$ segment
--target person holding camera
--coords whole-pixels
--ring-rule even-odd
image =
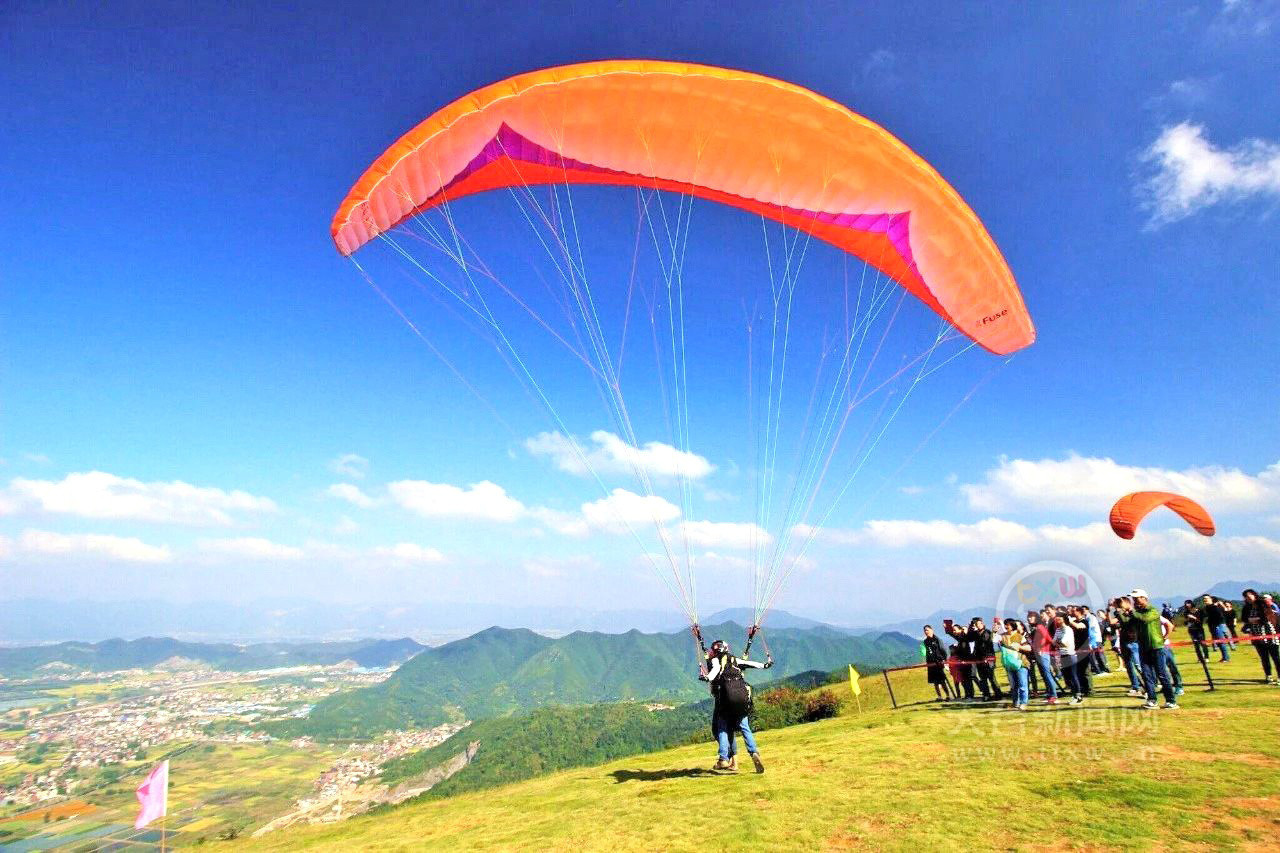
[[[1230,661],[1229,642],[1229,635],[1226,625],[1226,617],[1220,601],[1207,593],[1203,598],[1203,606],[1202,610],[1207,628],[1213,644],[1217,646],[1220,656],[1220,662],[1224,663]]]
[[[1134,589],[1128,598],[1121,600],[1121,623],[1133,626],[1137,633],[1139,657],[1141,664],[1147,702],[1141,707],[1148,710],[1157,708],[1157,681],[1165,699],[1164,709],[1177,709],[1173,685],[1167,667],[1164,651],[1165,643],[1160,621],[1160,613],[1151,606],[1146,591],[1142,589]]]
[[[996,642],[993,632],[985,627],[984,621],[979,617],[973,617],[968,630],[972,643],[972,651],[975,662],[975,672],[978,685],[986,701],[1003,699],[1003,693],[995,677]]]
[[[930,624],[923,627],[924,637],[922,645],[924,659],[927,666],[927,680],[934,687],[937,701],[951,701],[953,695],[951,687],[946,674],[947,652]]]
[[[959,663],[958,667],[959,677],[958,687],[962,685],[966,700],[971,700],[975,698],[975,677],[973,669],[973,641],[966,629],[957,625],[950,619],[944,619],[944,630],[956,641],[951,651]]]
[[[1145,696],[1145,689],[1142,681],[1140,653],[1136,626],[1122,619],[1125,607],[1132,607],[1132,602],[1126,597],[1111,600],[1109,618],[1118,635],[1121,654],[1130,682],[1129,697],[1140,698]]]
[[[1199,663],[1207,663],[1209,649],[1206,642],[1204,618],[1203,612],[1195,606],[1194,600],[1186,599],[1181,611],[1188,634],[1192,642]]]
[[[1280,647],[1275,636],[1276,630],[1276,613],[1253,588],[1243,590],[1244,605],[1242,609],[1243,631],[1253,638],[1251,642],[1260,658],[1264,673],[1264,682],[1268,684],[1280,684]],[[1272,679],[1273,663],[1276,677]]]
[[[1028,614],[1030,632],[1027,639],[1031,650],[1032,665],[1039,673],[1044,684],[1044,692],[1046,704],[1053,705],[1058,701],[1059,688],[1053,672],[1052,660],[1054,652],[1053,638],[1048,627],[1043,613],[1033,612]]]

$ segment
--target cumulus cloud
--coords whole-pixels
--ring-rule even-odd
[[[1280,557],[1280,542],[1263,536],[1205,537],[1191,531],[1177,528],[1144,530],[1135,542],[1118,539],[1105,522],[1095,522],[1079,526],[1049,525],[1029,526],[998,518],[989,518],[973,523],[961,523],[943,520],[875,520],[855,530],[797,528],[797,535],[806,535],[812,530],[817,541],[829,545],[871,547],[890,549],[930,548],[972,552],[1027,553],[1068,552],[1072,554],[1086,554],[1100,560],[1118,562],[1230,556],[1244,560]]]
[[[389,546],[374,548],[374,555],[381,557],[396,560],[401,562],[419,564],[436,564],[444,562],[445,558],[442,552],[435,548],[413,543],[404,542]]]
[[[120,562],[145,563],[165,563],[173,556],[167,547],[148,544],[137,538],[98,534],[65,534],[39,530],[27,529],[19,538],[15,552],[33,556],[66,556],[99,559]]]
[[[404,480],[388,484],[388,493],[398,505],[421,516],[431,518],[473,518],[499,522],[513,522],[525,516],[526,508],[521,502],[513,498],[500,486],[487,480],[473,484],[465,489],[453,485],[420,481]]]
[[[195,486],[181,481],[145,482],[98,471],[69,474],[59,481],[16,478],[0,496],[0,514],[28,512],[68,515],[92,519],[128,520],[201,526],[231,526],[234,513],[269,513],[278,509],[272,500],[242,491]]]
[[[1187,495],[1213,508],[1214,512],[1262,512],[1280,506],[1280,461],[1256,474],[1218,466],[1196,467],[1180,470],[1123,465],[1109,458],[1085,457],[1073,454],[1063,459],[1030,460],[1001,458],[998,466],[986,472],[982,483],[961,485],[961,491],[972,509],[987,512],[998,512],[1051,509],[1096,513],[1107,508],[1121,495],[1140,490],[1168,491]]]
[[[346,483],[330,485],[326,491],[327,495],[352,504],[358,507],[367,509],[376,505],[376,501],[357,486]]]
[[[692,544],[700,547],[713,548],[746,549],[771,543],[774,539],[769,533],[754,523],[737,522],[687,521],[681,525],[682,535]]]
[[[353,479],[363,479],[367,474],[369,463],[367,459],[355,453],[345,453],[328,462],[329,469],[335,473]]]
[[[1143,152],[1142,159],[1151,169],[1139,189],[1144,202],[1151,212],[1153,226],[1176,221],[1213,204],[1254,200],[1273,203],[1280,199],[1280,143],[1262,139],[1248,139],[1231,148],[1220,148],[1207,138],[1204,126],[1185,121],[1165,128],[1154,142]]]
[[[679,517],[681,513],[679,508],[665,499],[654,495],[644,496],[619,488],[613,490],[608,497],[581,505],[582,520],[591,528],[611,532],[624,532],[629,528],[634,529],[638,526],[648,524],[663,524]]]
[[[298,560],[307,555],[302,548],[282,544],[258,537],[242,537],[240,538],[202,539],[197,544],[200,551],[209,555],[256,560]]]
[[[532,455],[550,458],[559,470],[578,476],[589,476],[593,470],[598,474],[633,474],[638,471],[653,477],[668,478],[683,477],[690,480],[700,480],[716,469],[706,458],[694,453],[680,450],[671,445],[653,441],[637,447],[606,431],[595,431],[590,436],[592,447],[583,446],[577,439],[558,432],[545,432],[526,440],[523,447]]]

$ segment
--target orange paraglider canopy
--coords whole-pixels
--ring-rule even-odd
[[[753,212],[806,232],[860,258],[891,277],[970,338],[994,354],[1008,354],[1032,344],[1036,333],[1014,278],[986,228],[960,196],[931,166],[882,128],[837,103],[801,87],[759,75],[713,67],[660,61],[621,60],[584,63],[522,74],[472,92],[434,113],[395,143],[358,180],[332,219],[331,233],[337,249],[346,256],[416,214],[481,191],[556,183],[623,185],[685,193]]]
[[[1180,516],[1199,533],[1205,536],[1213,536],[1216,531],[1214,521],[1204,507],[1189,498],[1169,492],[1146,491],[1133,493],[1120,498],[1110,510],[1110,526],[1119,537],[1129,540],[1134,538],[1138,526],[1149,513],[1160,506],[1166,506]]]

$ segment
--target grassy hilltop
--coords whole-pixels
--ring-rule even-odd
[[[254,849],[689,850],[880,848],[1136,848],[1198,846],[1231,849],[1275,845],[1280,830],[1280,689],[1256,683],[1260,672],[1253,650],[1243,645],[1230,665],[1212,665],[1216,679],[1231,680],[1214,693],[1189,685],[1180,711],[1140,712],[1128,697],[1120,674],[1098,680],[1095,698],[1080,708],[1034,706],[1021,714],[990,706],[955,707],[923,702],[892,712],[881,678],[865,678],[861,714],[848,702],[837,719],[767,732],[760,737],[769,772],[716,777],[707,771],[714,756],[709,745],[677,748],[441,800],[413,802],[382,814],[254,839]],[[893,686],[900,702],[925,699],[922,672],[896,675]],[[1179,650],[1183,674],[1192,685],[1203,678],[1194,660]]]

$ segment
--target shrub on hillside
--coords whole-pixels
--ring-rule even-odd
[[[805,722],[810,722],[834,717],[839,714],[840,702],[836,694],[829,690],[822,690],[806,698]]]
[[[806,707],[806,698],[802,692],[792,687],[779,687],[760,694],[756,699],[752,725],[757,731],[794,725],[805,721]]]

